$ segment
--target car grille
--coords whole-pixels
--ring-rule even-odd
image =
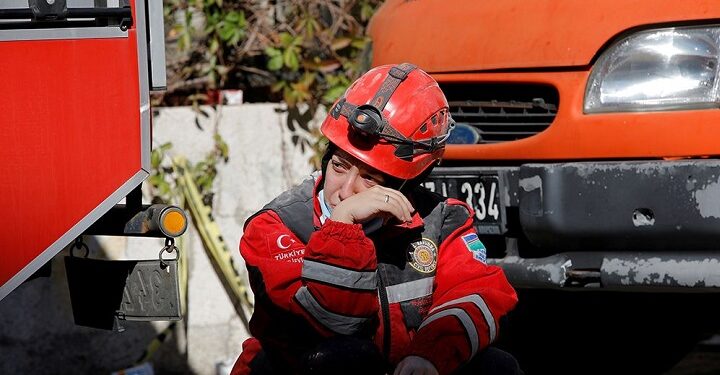
[[[545,130],[552,122],[556,116],[559,99],[557,91],[554,87],[542,85],[496,84],[440,84],[446,95],[450,108],[451,115],[457,124],[471,125],[479,134],[479,144],[497,143],[517,140],[529,137]]]

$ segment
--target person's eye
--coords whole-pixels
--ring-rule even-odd
[[[382,181],[376,177],[369,175],[363,177],[367,186],[371,187],[373,186],[382,184]]]
[[[339,172],[342,171],[344,171],[346,169],[344,165],[340,162],[335,160],[331,160],[331,164],[334,169]]]

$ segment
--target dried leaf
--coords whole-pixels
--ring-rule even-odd
[[[332,50],[335,51],[345,48],[351,44],[352,40],[351,38],[347,37],[341,37],[339,38],[335,38],[332,43],[331,46]]]

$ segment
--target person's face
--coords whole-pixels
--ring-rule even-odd
[[[337,150],[331,158],[324,173],[324,195],[326,202],[332,210],[339,203],[353,195],[364,191],[376,185],[383,185],[386,179],[382,173],[358,160],[352,156],[341,150]]]

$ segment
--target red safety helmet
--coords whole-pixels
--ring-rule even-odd
[[[321,132],[335,145],[370,166],[392,177],[408,180],[418,176],[442,156],[446,141],[453,124],[449,114],[447,101],[436,81],[425,72],[411,64],[405,63],[396,66],[386,65],[373,68],[353,83],[335,104],[321,126]]]

